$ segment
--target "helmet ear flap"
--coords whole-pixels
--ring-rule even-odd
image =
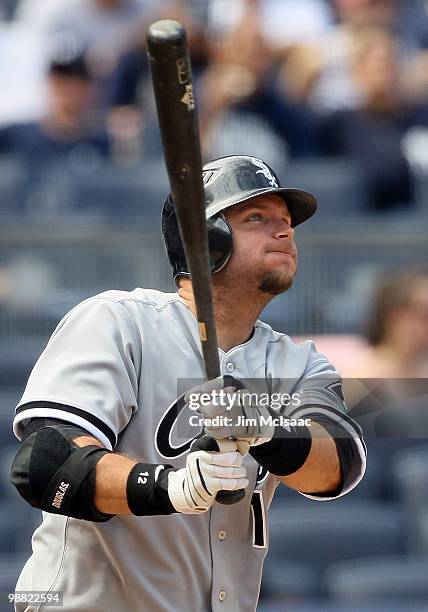
[[[169,195],[163,207],[161,221],[161,229],[169,261],[173,268],[174,279],[179,272],[187,272],[187,266],[183,247],[180,235],[177,218],[171,194]]]
[[[220,271],[227,263],[233,251],[233,246],[232,229],[222,213],[212,218],[207,220],[208,236],[211,269],[212,273]]]
[[[179,231],[178,223],[171,195],[169,196],[164,205],[162,213],[161,227],[164,240],[169,261],[173,268],[174,279],[181,274],[188,275],[189,273],[182,243]],[[208,240],[211,269],[213,274],[224,267],[229,259],[232,252],[232,231],[228,223],[223,215],[219,214],[214,217],[207,220]]]

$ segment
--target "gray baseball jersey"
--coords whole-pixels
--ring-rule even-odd
[[[44,513],[42,523],[33,536],[33,552],[18,580],[17,590],[63,591],[64,605],[57,610],[103,612],[148,610],[152,612],[224,611],[247,612],[256,608],[264,558],[268,547],[267,512],[278,482],[275,476],[263,473],[250,455],[245,458],[250,482],[244,500],[230,507],[215,503],[211,510],[201,515],[174,514],[167,516],[117,516],[105,523],[97,523]],[[69,312],[59,324],[33,369],[23,396],[16,410],[14,432],[19,439],[24,423],[33,417],[55,417],[85,428],[108,448],[150,463],[170,463],[179,468],[184,467],[191,441],[177,434],[177,379],[203,378],[204,371],[196,320],[188,307],[177,294],[168,294],[153,290],[136,289],[132,292],[109,291],[84,301]],[[324,355],[318,353],[310,340],[298,345],[284,334],[275,332],[265,323],[257,321],[251,339],[227,352],[219,351],[222,373],[241,379],[260,379],[266,382],[283,379],[284,391],[301,393],[305,404],[312,402],[342,424],[355,443],[356,456],[353,482],[342,494],[353,488],[365,471],[365,447],[350,419],[343,416],[347,409],[333,385],[340,386],[340,377]],[[305,495],[320,500],[331,498]]]

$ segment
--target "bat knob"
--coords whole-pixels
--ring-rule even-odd
[[[209,436],[202,436],[202,437],[195,439],[191,445],[190,452],[193,452],[201,450],[210,452],[216,452],[220,451],[220,447],[215,439]],[[224,505],[230,505],[240,502],[245,496],[244,488],[236,491],[219,491],[216,496],[216,501]]]
[[[186,35],[182,24],[174,20],[165,19],[154,22],[149,28],[147,34],[147,39],[149,43],[151,42],[155,44],[165,42],[172,43],[176,40],[177,44],[185,39]]]

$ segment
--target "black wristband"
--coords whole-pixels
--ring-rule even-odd
[[[305,426],[292,427],[290,432],[281,427],[276,427],[274,436],[270,441],[260,445],[251,447],[249,453],[259,464],[273,474],[279,476],[287,476],[297,471],[305,462],[311,449],[312,441],[309,429]]]
[[[176,469],[171,465],[164,465],[137,463],[131,470],[128,477],[126,490],[128,506],[133,514],[139,516],[168,515],[177,512],[171,503],[167,490],[167,476],[170,471]]]

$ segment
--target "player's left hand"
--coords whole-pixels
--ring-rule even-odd
[[[230,376],[224,377],[220,376],[191,389],[186,394],[185,399],[188,406],[203,417],[206,434],[216,439],[231,438],[245,441],[251,446],[260,445],[272,439],[275,428],[272,423],[271,414],[267,406],[257,404],[256,394],[252,393],[238,380]]]

